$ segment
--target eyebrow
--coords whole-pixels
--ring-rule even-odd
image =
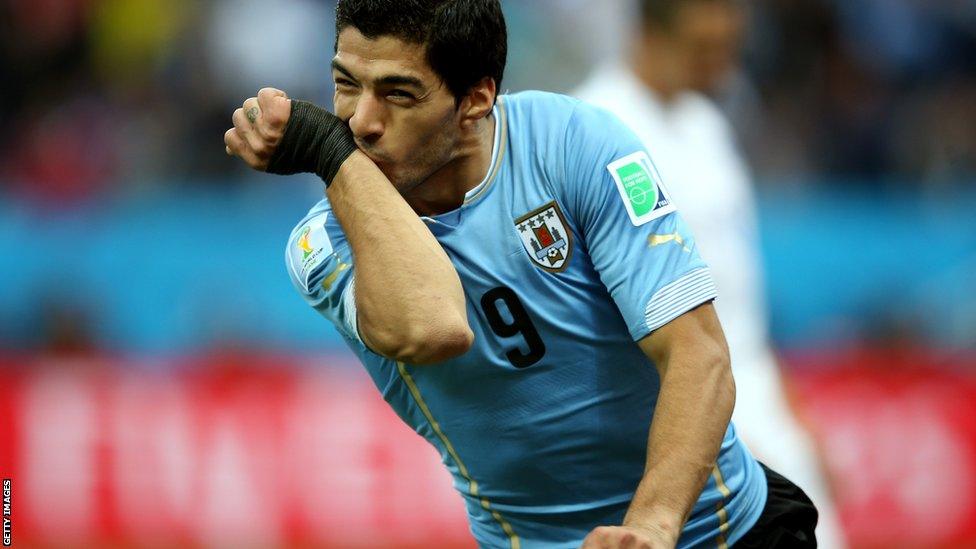
[[[411,76],[391,74],[382,76],[374,80],[374,85],[381,86],[412,86],[421,90],[425,88],[421,80],[418,78]],[[332,60],[332,68],[336,70],[354,81],[358,81],[347,68],[342,65],[338,60]]]

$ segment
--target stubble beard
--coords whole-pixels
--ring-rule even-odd
[[[402,196],[407,197],[419,190],[436,174],[452,163],[456,158],[456,145],[441,137],[425,150],[429,153],[419,157],[415,167],[390,180],[398,190]]]

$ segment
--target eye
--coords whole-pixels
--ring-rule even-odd
[[[387,96],[395,101],[402,102],[408,101],[412,101],[416,98],[412,94],[406,91],[398,89],[395,89],[388,92]]]
[[[340,77],[335,79],[335,83],[338,88],[346,88],[355,87],[355,84],[351,81],[345,78]]]

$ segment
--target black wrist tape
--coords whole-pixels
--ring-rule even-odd
[[[342,163],[357,149],[352,133],[346,124],[332,113],[306,101],[292,100],[292,109],[283,138],[269,161],[267,172],[276,174],[287,175],[298,173],[315,173],[323,179],[327,187],[331,184]]]

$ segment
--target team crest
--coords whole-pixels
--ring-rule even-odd
[[[551,202],[538,209],[521,217],[515,221],[515,226],[525,249],[532,260],[539,266],[547,271],[554,272],[562,271],[568,263],[572,250],[572,239],[571,234],[567,227],[562,213],[556,202]]]

